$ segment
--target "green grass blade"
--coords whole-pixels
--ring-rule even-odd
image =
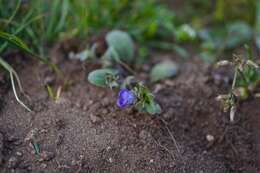
[[[29,48],[22,40],[14,35],[4,32],[0,31],[0,39],[2,39],[17,47],[23,51],[27,53],[33,57],[37,58],[37,59],[46,64],[51,66],[58,74],[63,76],[59,69],[53,64],[49,63],[47,59],[43,58],[36,54],[32,51]]]
[[[18,2],[16,6],[14,11],[8,20],[5,24],[3,28],[9,27],[8,26],[12,21],[17,13],[21,5],[21,0],[18,0]]]
[[[18,75],[12,67],[0,57],[0,64],[4,69],[8,71],[10,75],[11,83],[14,95],[18,103],[21,104],[24,108],[30,112],[31,112],[31,109],[24,104],[19,98],[16,91],[15,83],[14,79],[16,79],[20,90],[22,91],[20,92],[23,92],[22,89],[21,83]]]

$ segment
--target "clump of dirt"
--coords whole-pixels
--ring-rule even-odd
[[[83,172],[161,172],[170,173],[195,172],[199,173],[248,172],[259,172],[260,157],[259,152],[260,145],[259,136],[260,110],[256,108],[260,101],[252,100],[241,105],[234,124],[229,123],[228,114],[222,112],[218,102],[214,98],[222,92],[226,91],[229,85],[227,78],[196,59],[189,62],[180,62],[181,70],[180,75],[174,79],[170,79],[159,83],[150,85],[158,101],[164,107],[161,115],[153,116],[138,113],[134,110],[119,110],[115,103],[116,94],[109,90],[97,88],[89,84],[86,79],[86,74],[97,67],[91,64],[83,66],[80,62],[67,60],[57,47],[51,57],[59,59],[58,64],[65,73],[66,77],[72,81],[71,85],[61,94],[61,98],[56,102],[49,98],[46,88],[47,83],[57,89],[58,85],[55,74],[47,67],[34,61],[28,61],[18,68],[23,85],[29,96],[23,98],[34,112],[28,112],[16,102],[10,87],[1,96],[0,129],[0,166],[1,172]],[[168,59],[178,60],[175,56],[167,55]],[[162,54],[161,59],[166,57]]]

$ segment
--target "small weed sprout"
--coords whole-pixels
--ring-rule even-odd
[[[254,90],[256,86],[259,81],[259,75],[257,71],[258,68],[259,70],[259,65],[254,62],[252,56],[251,49],[250,51],[248,47],[246,47],[248,51],[248,58],[244,58],[240,56],[236,55],[233,55],[233,57],[232,61],[225,60],[221,61],[219,61],[216,65],[217,67],[224,66],[232,66],[234,69],[234,76],[231,89],[228,94],[223,95],[219,95],[216,99],[222,103],[223,109],[225,112],[230,111],[230,121],[234,123],[234,118],[236,113],[239,101],[247,99],[250,95],[254,95],[256,97],[260,94],[254,94]]]
[[[62,90],[62,86],[59,86],[56,92],[54,90],[50,85],[47,85],[47,91],[50,98],[56,102],[60,99],[61,92]]]
[[[108,46],[107,50],[103,53],[102,57],[98,58],[95,51],[95,43],[90,49],[88,48],[84,51],[78,54],[75,54],[71,56],[72,59],[87,60],[91,59],[95,62],[100,62],[104,68],[98,69],[93,71],[88,74],[88,81],[92,84],[101,87],[107,87],[114,90],[118,92],[117,102],[116,103],[118,107],[123,109],[130,107],[134,107],[141,112],[146,112],[152,114],[156,114],[161,112],[161,109],[158,103],[155,102],[154,97],[147,87],[146,87],[140,82],[135,80],[135,78],[131,75],[136,75],[135,71],[130,67],[134,61],[134,43],[132,39],[128,33],[119,30],[115,30],[108,33],[106,37],[106,42]]]

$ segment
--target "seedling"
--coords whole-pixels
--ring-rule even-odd
[[[133,106],[141,112],[147,112],[153,114],[160,113],[161,109],[159,105],[155,102],[154,97],[150,91],[140,82],[135,80],[133,76],[127,76],[129,73],[135,75],[134,69],[133,71],[128,64],[132,64],[134,60],[134,44],[132,38],[125,32],[117,30],[107,33],[106,40],[106,44],[109,46],[100,59],[97,58],[95,51],[95,43],[90,50],[88,49],[70,58],[77,58],[81,60],[85,60],[90,59],[101,62],[103,69],[95,70],[89,73],[88,77],[88,81],[92,84],[101,87],[108,87],[117,91],[118,92],[117,105],[121,109]]]
[[[92,71],[88,76],[88,78],[89,82],[97,86],[102,87],[110,87],[108,88],[113,89],[118,93],[117,102],[117,106],[122,109],[130,107],[134,107],[136,108],[141,112],[147,112],[151,114],[156,114],[161,112],[161,109],[159,105],[155,102],[154,97],[147,87],[144,86],[141,82],[135,81],[134,77],[130,76],[124,79],[120,79],[118,71],[113,70],[109,69],[100,69],[98,70]]]
[[[40,155],[40,145],[37,143],[33,142],[31,143],[32,145],[36,155]]]
[[[217,63],[217,67],[222,66],[226,66],[228,65],[233,67],[234,71],[234,76],[231,89],[228,94],[222,95],[217,96],[217,100],[221,101],[223,108],[225,112],[230,111],[230,121],[232,122],[234,121],[235,113],[236,113],[239,101],[246,100],[249,96],[253,95],[256,97],[260,94],[254,94],[254,91],[259,81],[259,75],[257,71],[258,68],[259,70],[259,65],[257,64],[253,61],[252,52],[248,47],[246,47],[248,55],[246,59],[242,57],[237,55],[233,55],[233,57],[232,61],[224,60]]]
[[[56,92],[54,90],[50,85],[47,85],[47,90],[50,97],[56,102],[59,100],[62,89],[62,86],[59,86]]]

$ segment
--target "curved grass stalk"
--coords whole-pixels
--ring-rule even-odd
[[[18,75],[14,69],[6,62],[0,57],[0,64],[5,70],[9,72],[11,81],[11,85],[12,85],[13,92],[18,103],[20,103],[24,108],[30,112],[33,111],[23,103],[19,98],[17,94],[15,85],[14,78],[14,76],[18,84],[18,86],[21,92],[23,93],[23,89]]]
[[[11,23],[13,19],[16,15],[21,5],[21,0],[18,0],[17,4],[14,11],[7,21],[5,25],[2,27],[5,28],[9,25],[10,21]]]
[[[0,39],[2,39],[13,45],[17,47],[21,50],[28,54],[34,58],[38,59],[39,60],[45,64],[49,65],[60,77],[65,78],[64,74],[60,70],[56,65],[48,62],[48,60],[36,54],[30,49],[29,48],[22,40],[14,35],[4,32],[0,31]]]
[[[12,71],[9,71],[11,80],[12,87],[14,95],[18,103],[20,103],[24,108],[30,112],[33,111],[23,103],[19,98],[16,92],[15,84],[14,80],[13,73]],[[15,77],[18,82],[19,80],[19,78]]]

